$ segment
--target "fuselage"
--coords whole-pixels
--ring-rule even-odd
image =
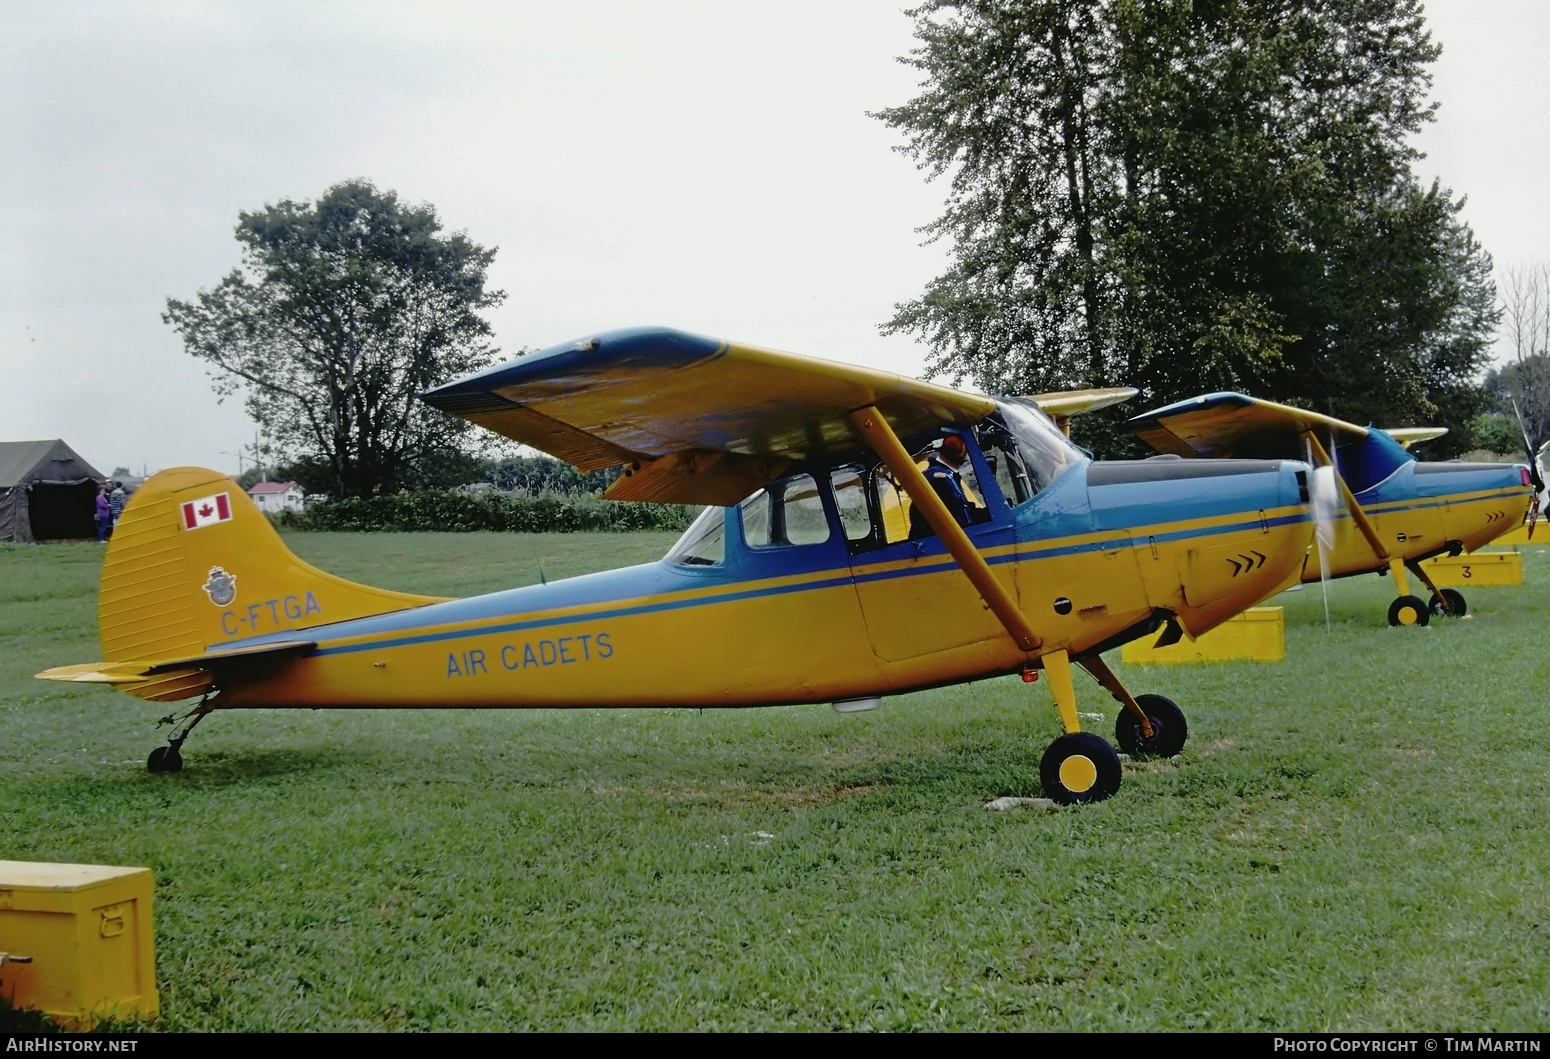
[[[1196,636],[1297,580],[1313,529],[1306,503],[1307,465],[1290,461],[1139,461],[1095,464],[1024,409],[1009,407],[992,429],[963,432],[971,454],[964,476],[986,514],[966,532],[1043,641],[1034,655],[1018,648],[935,536],[910,539],[897,490],[876,462],[861,458],[798,470],[735,507],[709,509],[662,562],[307,628],[313,650],[290,661],[227,665],[219,674],[220,706],[418,707],[743,706],[839,701],[952,683],[1034,667],[1039,653],[1063,648],[1076,658],[1143,634],[1170,615]],[[215,644],[214,649],[244,647],[299,635],[291,631]]]
[[[1381,482],[1354,495],[1392,558],[1413,562],[1452,550],[1473,551],[1521,524],[1534,496],[1524,467],[1508,464],[1408,461]],[[1385,568],[1387,564],[1374,550],[1343,504],[1334,506],[1334,543],[1328,554],[1329,574],[1336,577],[1365,573]],[[1306,582],[1318,581],[1322,575],[1318,553],[1311,549],[1301,577]]]

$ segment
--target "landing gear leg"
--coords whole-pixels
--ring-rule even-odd
[[[1122,751],[1133,756],[1150,756],[1173,757],[1181,751],[1187,739],[1187,725],[1183,712],[1172,700],[1160,695],[1150,694],[1132,697],[1101,657],[1094,655],[1079,661],[1124,708],[1116,722],[1116,739]]]
[[[1407,568],[1432,591],[1429,606],[1429,613],[1454,617],[1463,617],[1467,612],[1467,605],[1461,593],[1451,588],[1439,589],[1418,563],[1408,563]]]
[[[1080,731],[1068,652],[1061,650],[1047,653],[1042,659],[1065,733],[1052,742],[1042,758],[1040,772],[1042,784],[1048,797],[1059,804],[1075,804],[1102,801],[1117,791],[1121,778],[1121,765],[1117,754],[1109,744],[1098,736]]]
[[[147,759],[147,771],[154,773],[174,773],[180,771],[183,765],[180,748],[192,730],[203,718],[215,709],[212,700],[214,696],[206,694],[195,708],[181,718],[182,724],[168,739],[168,745],[154,749]],[[169,716],[164,723],[179,723]]]

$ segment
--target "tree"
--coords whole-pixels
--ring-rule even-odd
[[[1511,357],[1505,365],[1487,375],[1487,385],[1499,398],[1498,412],[1513,417],[1513,428],[1518,430],[1514,410],[1522,417],[1522,433],[1526,433],[1532,451],[1537,452],[1550,438],[1550,266],[1542,262],[1531,265],[1518,265],[1509,269],[1502,304],[1505,338],[1511,349]],[[1520,433],[1511,450],[1515,451],[1523,445]]]
[[[482,470],[483,478],[501,490],[523,492],[535,495],[545,492],[562,494],[601,493],[618,478],[621,468],[614,467],[583,473],[564,461],[541,455],[508,457],[485,461]]]
[[[465,422],[422,405],[417,394],[489,363],[495,355],[481,311],[502,303],[504,293],[486,288],[486,272],[496,252],[471,242],[462,231],[446,235],[430,205],[410,205],[360,179],[330,187],[315,203],[283,201],[240,216],[235,235],[242,247],[242,266],[191,302],[169,299],[162,319],[180,333],[187,352],[212,366],[215,389],[224,396],[243,391],[248,413],[264,427],[277,461],[312,469],[310,485],[322,485],[339,497],[402,489],[451,466],[466,471]]]
[[[1445,189],[1416,182],[1409,136],[1432,116],[1426,67],[1437,55],[1415,0],[1210,0],[1189,4],[1147,0],[930,0],[913,12],[919,44],[904,61],[924,75],[919,96],[877,116],[906,135],[904,149],[933,177],[949,175],[947,209],[924,233],[951,243],[951,265],[883,327],[919,335],[932,350],[930,369],[1003,392],[1122,384],[1139,386],[1153,404],[1213,389],[1239,389],[1360,421],[1441,422],[1466,441],[1468,424],[1486,403],[1477,380],[1496,319],[1489,259],[1457,216],[1461,204]]]

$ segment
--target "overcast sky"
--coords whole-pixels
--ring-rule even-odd
[[[913,43],[904,3],[723,0],[510,0],[500,3],[0,2],[0,441],[63,437],[102,472],[196,464],[232,472],[255,434],[236,397],[218,405],[203,370],[159,317],[168,297],[188,299],[238,265],[237,214],[283,198],[311,200],[334,183],[357,176],[436,208],[445,226],[499,250],[490,278],[509,298],[490,318],[502,348],[540,347],[623,325],[659,324],[917,375],[925,356],[910,338],[878,335],[894,304],[918,293],[944,260],[915,233],[940,210],[943,193],[892,148],[898,138],[865,113],[909,99],[915,76],[896,61]],[[1433,69],[1440,119],[1423,135],[1421,172],[1468,196],[1465,217],[1499,265],[1550,259],[1545,103],[1550,100],[1550,5],[1540,0],[1430,0],[1428,20],[1445,53]]]

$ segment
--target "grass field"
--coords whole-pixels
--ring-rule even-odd
[[[1470,592],[1471,618],[1416,630],[1385,626],[1388,580],[1371,577],[1331,585],[1334,631],[1326,633],[1318,587],[1288,595],[1285,663],[1124,668],[1111,656],[1132,690],[1164,692],[1187,710],[1191,741],[1175,762],[1127,764],[1121,793],[1096,807],[986,811],[1000,795],[1038,795],[1037,760],[1058,727],[1044,687],[1007,679],[891,699],[876,713],[842,716],[822,706],[750,711],[245,712],[211,717],[185,746],[185,772],[150,776],[143,767],[165,705],[30,679],[43,667],[98,658],[94,612],[100,545],[0,546],[0,858],[151,866],[163,1030],[1544,1030],[1550,1023],[1550,784],[1546,766],[1550,549],[1525,550],[1526,586]],[[665,536],[316,535],[288,538],[302,556],[343,576],[414,591],[463,594],[536,580],[539,558],[549,578],[658,557]],[[1085,678],[1077,688],[1087,725],[1112,737],[1113,703]]]

